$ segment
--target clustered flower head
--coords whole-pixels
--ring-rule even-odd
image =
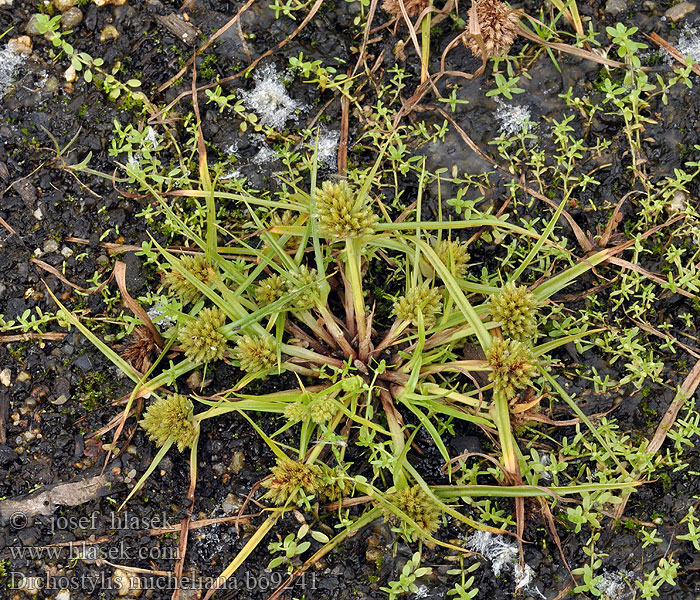
[[[184,352],[187,359],[196,364],[207,363],[222,359],[227,349],[227,342],[225,337],[218,329],[224,325],[226,318],[225,312],[218,308],[203,308],[195,317],[180,328],[177,335],[178,341]]]
[[[394,313],[399,319],[410,321],[414,326],[418,326],[418,312],[422,313],[425,327],[429,328],[436,322],[436,318],[441,310],[441,290],[438,288],[430,288],[427,280],[421,284],[409,289],[406,294],[394,302]]]
[[[441,513],[438,507],[419,485],[416,485],[392,492],[386,495],[386,500],[407,515],[411,520],[415,522],[423,533],[431,534],[439,529],[439,521]],[[400,519],[393,513],[385,509],[384,514],[385,520],[396,525],[400,524]]]
[[[530,293],[525,286],[517,286],[512,282],[508,282],[503,288],[499,294],[493,296],[490,301],[490,312],[495,321],[499,321],[504,335],[513,339],[523,341],[532,339],[536,333],[537,327],[536,318],[537,302],[534,294]]]
[[[298,218],[289,210],[286,210],[281,212],[274,212],[271,217],[270,222],[271,227],[278,227],[291,226],[295,224]],[[292,250],[296,250],[298,248],[300,241],[298,236],[290,236],[284,244],[285,248]]]
[[[352,238],[373,233],[378,217],[374,214],[369,205],[367,196],[361,197],[355,196],[346,180],[335,182],[326,181],[316,192],[316,202],[318,213],[321,233],[326,236],[340,238]]]
[[[312,421],[317,424],[321,424],[329,422],[338,412],[338,408],[332,396],[330,395],[320,395],[311,401],[308,407],[309,415]]]
[[[301,490],[309,495],[314,494],[321,484],[322,471],[318,466],[310,465],[288,458],[278,459],[276,465],[271,468],[272,477],[263,481],[262,485],[268,489],[263,498],[268,499],[278,505],[285,505],[288,501],[293,503]]]
[[[279,275],[275,274],[260,281],[255,291],[258,301],[265,305],[270,304],[281,298],[285,294],[286,286],[285,280]]]
[[[472,0],[476,7],[476,13],[480,27],[487,59],[506,53],[509,49],[517,35],[518,19],[517,14],[504,3],[499,0]],[[481,50],[475,38],[466,33],[463,38],[464,45],[468,47],[477,58],[481,58]]]
[[[256,373],[273,368],[277,362],[277,351],[275,342],[271,336],[253,336],[245,335],[238,339],[234,353],[235,357],[240,361],[240,368],[249,373]]]
[[[318,285],[314,285],[301,292],[292,302],[292,308],[298,310],[306,310],[312,308],[317,302],[314,292],[318,290]],[[313,283],[318,284],[318,277],[316,269],[309,269],[305,265],[301,265],[296,276],[298,283],[298,287],[288,286],[287,291],[291,293],[305,286]]]
[[[183,274],[178,271],[172,269],[165,275],[165,281],[171,290],[182,299],[183,304],[193,303],[201,297],[201,293],[194,284],[187,280]],[[180,258],[181,267],[204,284],[209,285],[211,282],[211,271],[210,271],[204,255],[200,254],[193,256],[184,256]]]
[[[429,0],[403,0],[404,7],[408,16],[412,18],[416,16],[429,5]],[[400,7],[399,0],[384,0],[382,4],[382,9],[387,13],[397,18],[402,18],[402,12]]]
[[[325,394],[321,394],[316,396],[312,396],[308,401],[301,400],[291,403],[285,408],[284,415],[289,421],[293,423],[301,421],[308,417],[313,422],[317,424],[327,423],[337,414],[338,410],[332,395]]]
[[[149,406],[140,422],[148,437],[159,447],[163,446],[171,436],[180,451],[192,446],[195,440],[197,433],[193,417],[193,404],[186,396],[178,394],[171,394],[160,398]]]
[[[532,382],[531,377],[535,370],[534,360],[528,346],[522,342],[515,340],[504,340],[494,338],[491,345],[486,354],[487,361],[492,370],[489,374],[489,380],[493,382],[495,392],[502,393],[509,399],[514,398],[520,390],[527,388]]]
[[[467,250],[468,246],[465,242],[454,241],[450,239],[443,239],[436,245],[435,250],[439,258],[456,278],[464,278],[466,273],[470,256]]]

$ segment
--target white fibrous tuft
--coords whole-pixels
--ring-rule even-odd
[[[318,150],[317,154],[318,158],[318,162],[322,164],[330,170],[335,170],[337,166],[337,159],[338,145],[340,134],[338,131],[325,131],[320,134],[318,141]]]
[[[4,49],[0,50],[0,96],[4,95],[8,87],[11,85],[16,68],[23,62],[24,56],[12,48],[9,43]]]
[[[676,42],[676,47],[684,57],[690,56],[695,63],[700,63],[700,31],[695,28],[686,27],[685,29],[681,34],[677,43]]]
[[[509,105],[502,102],[500,106],[496,111],[495,118],[500,124],[499,132],[508,137],[524,132],[526,133],[530,131],[534,124],[531,119],[530,109],[525,105]]]
[[[303,105],[289,96],[274,65],[268,65],[255,74],[255,88],[250,92],[242,91],[241,96],[246,107],[257,114],[262,124],[277,129],[283,129],[289,119],[296,118],[295,111],[303,109]]]

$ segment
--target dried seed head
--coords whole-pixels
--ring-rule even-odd
[[[480,27],[486,53],[486,60],[498,55],[507,53],[517,35],[518,18],[516,13],[500,0],[473,0]],[[468,47],[477,58],[481,58],[481,50],[476,40],[466,32],[463,38],[464,45]]]
[[[338,409],[332,397],[327,395],[322,395],[314,399],[309,405],[308,410],[312,421],[317,424],[327,423],[337,414]]]
[[[470,256],[467,250],[468,246],[466,242],[454,241],[450,239],[443,239],[436,245],[435,250],[439,258],[448,268],[454,277],[462,279],[466,273]]]
[[[418,326],[418,313],[422,312],[424,324],[426,328],[431,327],[436,321],[436,317],[441,311],[441,290],[438,288],[429,288],[429,282],[426,280],[421,284],[408,290],[405,296],[400,297],[394,304],[394,313],[399,319],[410,321],[414,326]]]
[[[159,350],[158,345],[151,331],[146,326],[137,326],[124,344],[116,348],[122,358],[137,370],[144,374],[152,365],[152,360]]]
[[[192,446],[197,434],[193,416],[193,404],[186,396],[178,394],[171,394],[160,398],[149,406],[140,422],[148,437],[160,447],[164,445],[171,436],[180,451]]]
[[[322,472],[318,466],[305,464],[288,458],[277,460],[277,464],[271,468],[272,478],[262,481],[262,485],[268,489],[263,498],[268,499],[278,505],[285,505],[288,501],[294,503],[301,490],[310,495],[315,493],[320,483]]]
[[[417,524],[421,531],[417,532],[431,534],[439,529],[439,521],[441,512],[434,502],[419,485],[416,485],[386,494],[386,500],[398,508]],[[385,520],[395,525],[400,524],[401,520],[396,515],[385,509],[384,514]]]
[[[201,297],[201,292],[178,271],[172,269],[166,273],[165,281],[171,291],[180,297],[184,304],[193,303]],[[193,256],[184,256],[180,258],[181,266],[189,273],[197,279],[207,285],[211,284],[211,275],[204,255],[200,254]]]
[[[535,336],[537,328],[536,319],[537,302],[534,295],[526,290],[526,286],[517,286],[512,282],[508,282],[503,288],[500,293],[493,296],[490,301],[490,312],[494,320],[499,321],[503,332],[506,336],[520,341],[531,340]]]
[[[207,363],[222,359],[227,349],[227,342],[225,336],[217,330],[224,325],[226,318],[225,314],[220,308],[203,308],[194,319],[189,321],[179,329],[177,336],[180,345],[184,351],[186,358],[196,364]]]
[[[520,390],[524,389],[532,383],[531,377],[535,370],[534,360],[528,347],[524,343],[514,340],[503,340],[494,338],[492,343],[486,354],[487,361],[492,370],[489,374],[489,380],[493,382],[495,392],[503,393],[508,399],[514,398]]]
[[[407,14],[411,18],[415,17],[429,5],[429,0],[404,0],[403,4]],[[388,14],[397,18],[402,18],[402,12],[400,6],[399,0],[384,0],[382,4],[382,9]]]
[[[275,274],[260,281],[260,282],[255,291],[258,301],[264,305],[270,304],[281,298],[285,293],[285,280],[279,275]]]
[[[318,285],[313,285],[298,295],[292,302],[291,308],[297,310],[307,310],[313,308],[316,304],[316,294],[318,290]],[[316,269],[308,269],[305,265],[301,265],[296,276],[298,282],[298,286],[289,286],[288,291],[293,292],[309,284],[315,283],[319,283]]]
[[[256,373],[270,369],[276,365],[277,361],[277,351],[275,342],[271,336],[259,337],[255,337],[246,335],[238,339],[234,353],[236,358],[240,361],[240,368],[249,373]]]
[[[321,233],[327,237],[350,238],[372,234],[378,219],[369,206],[367,197],[356,197],[344,179],[336,183],[325,181],[315,194]]]

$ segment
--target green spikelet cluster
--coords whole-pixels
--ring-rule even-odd
[[[261,304],[265,305],[270,304],[281,298],[285,294],[286,288],[286,281],[279,275],[275,274],[260,281],[255,291],[256,297]]]
[[[323,395],[318,397],[310,403],[308,410],[312,421],[317,424],[327,423],[337,414],[338,410],[337,406],[331,396]]]
[[[165,281],[171,291],[180,297],[184,304],[193,303],[201,297],[201,292],[179,272],[175,270],[169,270],[165,277]],[[181,265],[186,271],[205,284],[209,285],[211,282],[211,275],[204,255],[200,254],[193,256],[184,256],[180,258]]]
[[[292,308],[299,310],[307,310],[316,305],[315,292],[319,289],[317,284],[308,288],[297,296],[292,302]],[[308,269],[305,265],[301,265],[296,276],[298,283],[298,287],[289,287],[287,292],[292,292],[306,285],[313,283],[318,284],[318,276],[316,269]]]
[[[295,224],[298,217],[288,210],[273,213],[270,220],[270,227],[278,227],[291,226]],[[290,236],[284,245],[285,248],[291,250],[295,250],[298,248],[300,241],[298,236]]]
[[[288,404],[284,411],[284,415],[291,423],[295,423],[301,421],[305,419],[308,413],[308,407],[303,401],[297,401],[292,403]]]
[[[203,308],[193,320],[188,321],[185,325],[180,327],[177,335],[178,341],[184,352],[187,359],[196,364],[213,362],[222,359],[227,349],[226,337],[218,329],[224,325],[226,318],[225,314],[220,308]]]
[[[193,404],[186,396],[178,394],[171,394],[160,398],[149,406],[140,422],[148,437],[159,447],[163,446],[171,436],[180,451],[192,446],[197,435],[193,417]]]
[[[340,238],[352,238],[372,234],[378,218],[371,209],[366,198],[355,197],[348,184],[345,180],[336,182],[325,181],[316,193],[316,202],[318,211],[321,233],[326,236]]]
[[[398,508],[417,524],[420,529],[423,533],[431,534],[439,528],[440,511],[433,501],[423,490],[419,485],[415,485],[387,494],[386,500]],[[385,509],[384,514],[385,520],[396,525],[400,524],[399,520],[396,515]]]
[[[518,392],[532,384],[531,377],[535,370],[534,359],[527,345],[522,342],[514,340],[503,340],[494,338],[492,343],[486,354],[487,360],[492,370],[489,374],[489,380],[493,382],[495,392],[503,393],[508,399],[515,397]]]
[[[456,278],[464,278],[468,267],[470,256],[467,250],[468,246],[466,243],[455,241],[448,239],[443,239],[436,245],[435,250],[438,256],[442,262]]]
[[[409,321],[416,327],[418,323],[418,313],[422,311],[425,328],[429,328],[436,322],[436,318],[441,310],[441,290],[438,288],[430,288],[427,280],[421,284],[408,290],[405,296],[400,297],[394,304],[394,313],[400,319]]]
[[[238,339],[234,353],[236,358],[240,361],[240,368],[249,373],[255,373],[268,370],[275,366],[277,362],[277,351],[275,342],[272,337],[268,336],[262,337],[245,335]]]
[[[532,293],[528,292],[526,286],[516,286],[513,282],[509,282],[503,288],[500,293],[492,297],[490,303],[490,312],[494,320],[499,321],[504,335],[513,339],[522,341],[534,338],[537,328],[536,318],[537,304],[535,297]]]
[[[303,490],[308,495],[316,494],[321,482],[322,472],[318,466],[305,464],[288,458],[277,460],[277,464],[271,468],[272,477],[261,484],[269,490],[262,497],[269,500],[278,505],[285,505],[288,501],[293,503],[298,495],[299,490]]]

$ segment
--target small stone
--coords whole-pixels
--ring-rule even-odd
[[[77,80],[77,74],[76,70],[73,65],[71,65],[65,70],[64,74],[64,78],[67,82],[71,83]]]
[[[682,190],[676,190],[670,200],[666,206],[666,211],[670,214],[675,214],[681,212],[687,208],[689,198],[687,193]]]
[[[33,47],[31,39],[28,35],[23,35],[10,39],[8,43],[8,49],[18,54],[24,54],[28,55],[31,54]]]
[[[76,0],[54,0],[54,6],[58,11],[62,13],[66,11],[70,8],[76,6],[77,2]]]
[[[74,251],[70,248],[66,246],[65,246],[61,249],[61,253],[64,258],[70,258],[74,253]]]
[[[642,5],[643,9],[648,12],[652,12],[656,10],[657,6],[656,2],[654,2],[651,0],[645,0]]]
[[[120,34],[116,28],[112,25],[107,25],[102,31],[100,37],[100,42],[105,43],[108,41],[117,40]]]
[[[25,32],[30,36],[41,35],[36,25],[39,15],[40,14],[36,13],[31,15],[25,27]]]
[[[23,370],[18,373],[16,380],[17,383],[28,381],[31,379],[31,376],[27,371]]]
[[[697,5],[691,2],[684,1],[677,4],[668,9],[664,14],[665,17],[669,19],[673,22],[676,22],[685,17],[690,13],[694,11]]]
[[[70,600],[71,596],[69,590],[65,589],[61,589],[57,594],[55,597],[55,600]]]
[[[238,475],[244,467],[245,461],[245,456],[243,452],[237,451],[233,453],[233,455],[229,467],[231,471],[234,475]]]
[[[227,497],[223,500],[222,505],[222,509],[226,515],[230,515],[238,513],[238,512],[242,506],[241,500],[234,493],[229,493]]]
[[[56,240],[50,239],[44,243],[43,248],[43,252],[46,253],[52,253],[57,251],[59,246],[58,242]]]
[[[8,387],[11,385],[11,370],[8,368],[4,368],[0,373],[0,382],[3,386]]]
[[[201,371],[193,371],[190,375],[186,380],[186,382],[190,389],[193,390],[197,389],[201,386],[203,379]]]
[[[23,577],[20,582],[19,587],[22,590],[27,594],[31,596],[37,596],[41,588],[42,580],[40,577]]]
[[[83,13],[79,8],[74,6],[68,9],[62,14],[61,21],[61,25],[64,30],[72,29],[82,22],[83,18]]]
[[[112,581],[119,597],[136,597],[140,596],[142,590],[140,577],[136,573],[130,572],[120,568],[116,568],[112,577]]]
[[[38,220],[42,220],[43,218],[43,214],[41,210],[41,208],[38,208],[33,212],[33,216]]]
[[[53,75],[49,76],[44,85],[43,91],[47,94],[52,94],[58,90],[59,86],[59,81],[57,77]]]
[[[617,16],[622,13],[627,11],[628,9],[626,0],[608,0],[605,7],[605,12],[613,16]]]

